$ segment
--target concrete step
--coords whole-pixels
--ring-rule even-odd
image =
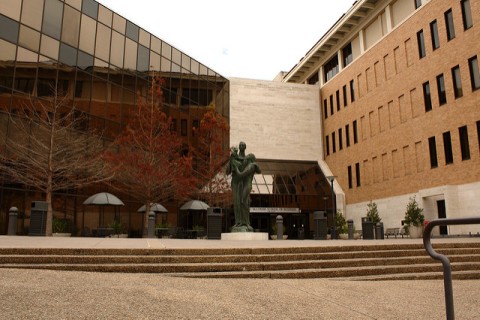
[[[213,278],[345,278],[356,280],[375,278],[382,279],[437,279],[443,277],[441,263],[429,257],[422,245],[414,244],[393,245],[332,246],[291,248],[215,249],[63,249],[27,249],[23,248],[11,249],[0,249],[0,268],[20,268],[97,272],[158,273],[188,277]],[[436,251],[448,256],[451,262],[454,276],[469,279],[480,279],[480,243],[443,243],[434,247]]]

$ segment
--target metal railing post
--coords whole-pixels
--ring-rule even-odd
[[[427,252],[432,258],[436,260],[440,260],[443,266],[444,271],[444,287],[445,293],[446,315],[447,320],[454,320],[454,310],[453,293],[452,278],[451,267],[449,259],[444,255],[440,254],[433,250],[431,242],[431,231],[435,226],[446,225],[478,224],[480,224],[480,217],[471,217],[467,218],[461,218],[439,219],[431,221],[426,225],[423,236],[423,240],[424,246]]]

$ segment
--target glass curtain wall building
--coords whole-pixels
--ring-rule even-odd
[[[8,113],[17,113],[20,106],[33,98],[48,102],[53,100],[52,88],[65,97],[80,111],[87,114],[90,128],[99,128],[107,139],[112,140],[120,133],[126,122],[129,108],[135,105],[138,92],[145,97],[154,77],[164,78],[163,92],[165,97],[164,110],[173,120],[173,127],[188,145],[195,143],[193,127],[198,125],[207,106],[212,106],[229,121],[229,82],[221,75],[143,29],[93,0],[1,0],[0,6],[0,114],[3,131],[8,129]],[[84,229],[96,227],[97,209],[83,206],[82,201],[90,194],[104,190],[99,186],[84,190],[69,190],[54,195],[53,206],[54,216],[61,215],[72,222],[78,233]],[[20,223],[25,224],[24,214],[29,212],[31,201],[42,200],[42,195],[2,179],[0,194],[0,234],[5,233],[8,210],[11,206],[17,206],[20,212]],[[126,205],[118,209],[131,233],[142,228],[142,217],[137,211],[139,204],[132,199],[122,199]],[[169,219],[175,225],[178,203],[163,204],[169,209]],[[113,209],[105,208],[105,215],[114,215]]]

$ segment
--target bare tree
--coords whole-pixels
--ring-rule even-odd
[[[5,141],[5,147],[0,153],[0,167],[9,179],[44,193],[48,207],[46,223],[46,236],[52,236],[52,194],[56,191],[81,188],[87,185],[106,181],[112,178],[106,174],[103,158],[104,147],[101,133],[88,128],[88,116],[74,107],[69,99],[57,95],[54,89],[54,95],[44,100],[30,98],[15,114],[11,112],[8,114],[9,118],[8,127],[0,130],[2,141]]]

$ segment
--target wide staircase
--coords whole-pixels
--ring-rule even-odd
[[[58,248],[50,249],[4,248],[0,250],[0,268],[15,268],[97,272],[143,273],[155,273],[173,276],[204,278],[332,278],[346,280],[396,280],[419,279],[443,279],[443,268],[441,263],[428,256],[422,244],[398,244],[372,245],[355,245],[283,248],[256,248],[246,249],[242,248],[220,249],[62,249]],[[480,242],[465,243],[441,243],[433,245],[436,251],[449,257],[452,267],[453,279],[480,279]]]

